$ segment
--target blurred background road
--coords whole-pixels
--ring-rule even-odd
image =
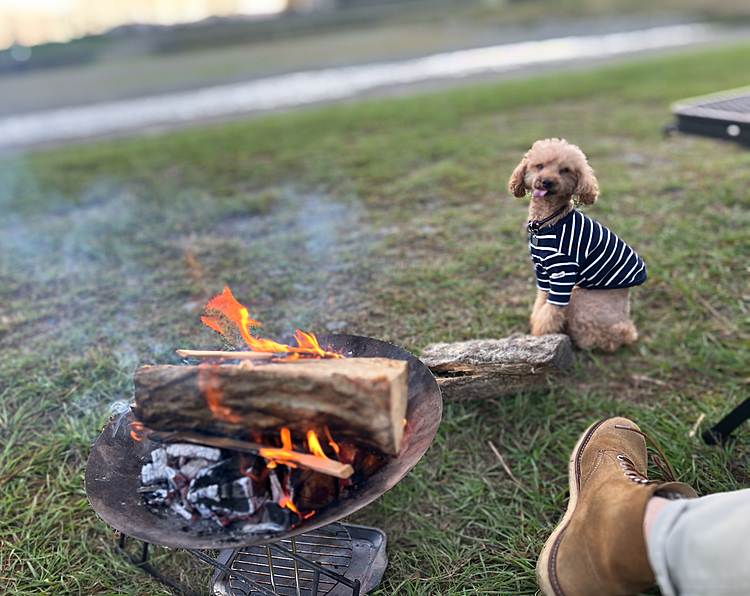
[[[741,1],[726,0],[719,8],[700,0],[619,3],[593,0],[554,2],[547,0],[389,0],[252,0],[242,3],[205,0],[203,13],[186,12],[189,2],[162,3],[161,21],[176,21],[169,24],[128,22],[128,14],[118,16],[124,21],[100,34],[85,34],[71,40],[23,45],[24,34],[30,39],[33,22],[1,10],[6,25],[15,16],[15,29],[3,38],[8,48],[0,52],[0,150],[16,150],[90,138],[140,132],[154,133],[181,126],[365,95],[396,93],[499,76],[521,76],[548,68],[621,58],[642,52],[675,51],[698,44],[719,44],[750,36]],[[191,16],[204,15],[198,22],[179,22]],[[29,0],[24,5],[43,4],[48,0]],[[49,26],[48,37],[60,34]]]

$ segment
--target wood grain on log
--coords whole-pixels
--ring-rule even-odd
[[[314,430],[324,443],[326,427],[335,440],[373,448],[387,455],[397,455],[401,444],[407,399],[408,365],[406,361],[383,358],[340,358],[336,359],[305,359],[252,365],[248,362],[222,364],[205,362],[199,365],[163,366],[146,366],[138,368],[133,378],[135,389],[135,414],[144,425],[155,430],[192,430],[250,440],[259,436],[278,436],[282,427],[288,428],[293,438],[302,439],[308,430]]]

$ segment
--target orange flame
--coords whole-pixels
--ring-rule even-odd
[[[285,456],[293,455],[293,444],[290,430],[283,426],[280,431],[281,448],[259,448],[259,454],[267,460],[265,470],[276,468],[279,463],[291,468],[296,467],[295,463],[286,459]],[[315,514],[315,509],[305,513],[300,512],[292,500],[278,475],[273,477],[272,483],[276,483],[278,496],[276,501],[278,505],[289,509],[305,520]],[[308,432],[308,443],[311,451],[316,455],[326,457],[313,430]],[[264,479],[258,478],[249,471],[245,461],[241,458],[241,465],[242,473],[259,482]]]
[[[259,453],[267,460],[267,467],[271,469],[275,468],[277,464],[281,462],[290,467],[296,467],[294,463],[285,459],[293,455],[293,448],[290,429],[282,427],[280,431],[280,437],[282,445],[280,448],[274,447],[263,448],[259,449]]]
[[[280,496],[278,503],[281,507],[285,507],[298,514],[300,513],[292,501],[285,492],[281,498]]]
[[[327,457],[323,450],[321,445],[315,432],[312,429],[307,432],[307,438],[309,449],[313,454],[320,457],[327,458]]]
[[[218,311],[237,326],[243,339],[251,350],[263,352],[288,353],[287,359],[295,359],[301,356],[326,357],[342,357],[338,354],[322,349],[313,333],[306,333],[295,329],[294,337],[299,346],[292,346],[253,336],[247,327],[261,324],[249,316],[248,310],[235,299],[228,286],[225,286],[222,293],[212,298],[206,305],[206,313],[200,318],[204,323],[226,337],[226,331],[217,319],[210,311]]]
[[[324,429],[326,436],[328,440],[328,443],[337,455],[338,456],[340,452],[340,448],[338,444],[334,441],[331,435],[330,431],[326,425]]]
[[[206,305],[206,312],[214,309],[218,310],[237,325],[245,341],[252,337],[249,333],[248,326],[260,324],[258,322],[250,318],[247,309],[238,302],[232,294],[228,286],[225,286],[222,293],[213,297]],[[220,333],[224,334],[224,330],[219,323],[208,315],[201,316],[201,319],[205,324],[214,329]]]
[[[127,425],[130,429],[130,433],[132,438],[137,441],[142,441],[143,437],[145,433],[145,428],[144,424],[139,421],[134,420]]]
[[[287,451],[291,451],[292,449],[291,433],[289,429],[283,426],[280,432],[280,436],[282,444],[282,449]]]

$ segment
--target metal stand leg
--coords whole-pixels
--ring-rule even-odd
[[[702,437],[705,443],[709,445],[721,444],[737,427],[750,417],[750,398],[747,398],[727,415],[715,425],[707,429],[702,433]]]
[[[125,556],[136,566],[148,573],[161,582],[186,596],[197,596],[195,593],[157,571],[154,567],[147,562],[148,556],[148,549],[149,543],[143,541],[140,556],[138,556],[126,550],[125,546],[126,536],[120,532],[118,542],[116,549],[119,553]]]

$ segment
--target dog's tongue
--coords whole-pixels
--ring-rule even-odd
[[[534,189],[533,192],[533,197],[537,198],[545,196],[547,194],[547,190],[541,189]]]

